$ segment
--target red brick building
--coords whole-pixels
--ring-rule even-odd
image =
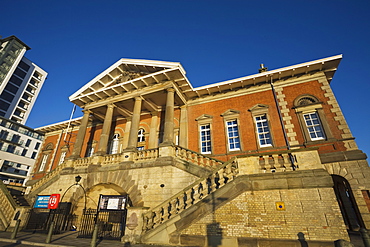
[[[37,128],[45,133],[45,141],[34,170],[29,195],[62,192],[73,182],[73,175],[79,174],[83,178],[81,184],[90,198],[99,191],[112,195],[129,195],[135,207],[145,208],[134,213],[144,215],[139,235],[142,242],[190,245],[185,236],[192,236],[203,244],[211,240],[205,229],[209,215],[213,214],[223,232],[222,239],[224,245],[230,241],[241,246],[242,239],[254,237],[259,239],[274,238],[294,240],[298,231],[305,233],[306,239],[332,241],[339,238],[348,239],[345,230],[357,230],[370,226],[369,200],[370,174],[365,154],[358,148],[331,89],[330,83],[342,57],[339,55],[270,71],[263,67],[257,74],[196,88],[191,85],[180,63],[127,59],[121,59],[88,83],[70,97],[70,101],[83,109],[84,117]],[[227,229],[234,223],[220,216],[236,203],[243,205],[240,214],[250,216],[238,234]],[[277,213],[267,209],[275,210],[275,204],[284,206],[284,212],[278,211],[279,217],[294,218],[296,223],[283,222],[279,225],[288,232],[284,235],[273,230],[256,234],[253,229],[274,228],[270,216]],[[72,202],[74,212],[81,215],[83,196],[77,189],[73,195],[66,194],[66,200]],[[203,194],[196,199],[193,195],[210,185],[207,195],[213,197],[214,209],[207,208]],[[255,207],[263,205],[265,212],[258,214],[264,224],[248,222],[257,215],[248,208],[252,203]],[[312,218],[312,212],[304,207],[305,203],[321,205],[314,218],[323,218],[322,224]],[[177,215],[187,214],[175,223],[174,231],[167,230],[175,207]],[[251,178],[250,187],[239,190],[231,188],[230,182],[241,183]],[[240,198],[254,191],[260,191],[261,195],[252,202]],[[217,193],[223,190],[229,195],[223,202],[217,202]],[[189,213],[191,206],[206,207],[205,212]],[[271,197],[277,190],[281,195],[279,203]],[[118,173],[131,177],[123,182],[117,178]],[[186,194],[190,187],[193,192],[186,197],[179,196],[182,192]],[[94,208],[93,203],[87,202],[88,207]],[[294,207],[298,202],[300,209]],[[295,223],[298,228],[291,228]]]

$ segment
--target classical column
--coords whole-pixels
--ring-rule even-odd
[[[131,129],[132,117],[127,117],[126,120],[125,132],[123,138],[122,148],[125,149],[127,148],[128,144],[130,129]]]
[[[188,122],[187,107],[186,105],[179,107],[181,108],[180,123],[179,144],[181,147],[188,148],[188,134],[187,136],[188,130]]]
[[[107,152],[108,143],[109,139],[111,126],[112,124],[113,112],[114,108],[113,104],[109,104],[108,106],[107,104],[107,110],[105,116],[102,132],[100,138],[98,150],[96,153],[98,155],[105,155]]]
[[[151,113],[152,117],[151,121],[149,137],[148,148],[156,148],[158,145],[158,137],[157,133],[158,123],[158,112],[156,111]]]
[[[74,145],[73,149],[72,154],[69,158],[70,159],[75,159],[80,158],[82,147],[86,132],[90,114],[91,112],[88,110],[83,110],[84,114],[82,119],[81,122]]]
[[[140,121],[141,111],[142,99],[139,97],[135,97],[135,101],[132,119],[131,124],[131,128],[130,130],[128,144],[126,150],[131,151],[137,150],[136,149],[137,147],[138,133]]]
[[[167,146],[174,145],[173,141],[174,137],[174,96],[175,90],[172,88],[168,88],[167,91],[166,109],[165,114],[164,133],[163,142],[159,145],[162,146]]]

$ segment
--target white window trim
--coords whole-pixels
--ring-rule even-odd
[[[145,129],[141,128],[138,130],[138,143],[145,142]]]
[[[326,139],[325,132],[322,124],[320,120],[319,114],[315,111],[311,112],[305,113],[302,114],[306,128],[308,133],[308,137],[309,137],[311,141],[324,140]],[[317,127],[315,126],[319,126],[321,132],[323,136],[321,137],[311,137],[311,132],[309,130],[310,127]],[[309,115],[311,121],[312,120],[311,115],[314,114],[315,114],[316,118],[317,118],[318,124],[310,126],[307,123],[305,116],[308,115]],[[317,136],[318,131],[315,131],[315,136]]]
[[[119,133],[115,133],[112,138],[111,147],[110,154],[117,154],[119,150],[119,140],[120,136]]]
[[[199,152],[203,154],[212,154],[213,150],[213,143],[212,128],[212,124],[213,116],[206,114],[204,114],[195,119],[198,123],[198,144]],[[201,130],[201,126],[205,126],[203,125],[209,125],[210,137],[210,151],[204,152],[202,150]]]
[[[231,151],[237,151],[241,150],[240,130],[238,122],[238,119],[230,119],[225,121],[226,127],[226,131],[228,146],[228,150]],[[236,127],[237,129],[237,137],[229,137],[229,127]],[[230,140],[234,140],[237,139],[239,140],[238,145],[240,147],[236,148],[231,148],[231,145],[234,144],[234,146],[236,142],[231,143]],[[229,122],[234,122],[235,120],[235,123],[231,125],[228,125]]]
[[[272,145],[272,139],[271,130],[269,125],[268,118],[267,114],[260,114],[262,115],[258,115],[254,116],[255,125],[256,127],[256,131],[258,143],[260,147],[271,147]],[[265,134],[268,133],[269,135],[269,137],[270,143],[266,144],[261,144],[261,141],[264,140],[268,140],[266,139],[261,139],[260,136],[261,134]],[[262,123],[262,125],[266,124],[266,126],[264,126],[268,128],[268,132],[259,132],[259,128],[258,123]],[[257,118],[265,116],[265,119],[259,120],[257,120]]]
[[[240,111],[232,109],[230,109],[220,115],[224,118],[224,121],[225,135],[227,146],[227,152],[240,151],[242,150],[242,141],[240,123],[239,117],[240,115]],[[230,146],[229,134],[227,122],[236,120],[238,133],[239,143],[239,148],[235,148],[231,149]]]
[[[64,162],[67,152],[65,151],[63,151],[60,156],[59,162],[58,165],[60,165]]]
[[[212,152],[212,140],[211,129],[211,125],[210,123],[206,123],[204,124],[200,124],[199,127],[199,132],[200,152],[203,154],[211,154]],[[209,134],[209,139],[202,141],[202,134],[208,132]],[[203,126],[208,126],[208,128],[206,129],[202,129]],[[203,147],[207,148],[206,149],[206,151],[203,151]],[[204,147],[203,144],[206,144]]]
[[[48,158],[49,154],[44,154],[41,162],[39,170],[40,172],[44,171]]]

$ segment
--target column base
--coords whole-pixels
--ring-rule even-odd
[[[174,147],[175,146],[174,143],[169,141],[170,142],[163,142],[159,144],[159,147]]]
[[[100,151],[96,152],[92,155],[95,156],[103,156],[107,154],[107,153],[103,151]]]
[[[75,160],[81,158],[79,155],[72,155],[67,158],[65,159],[68,160]]]

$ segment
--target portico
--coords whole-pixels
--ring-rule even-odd
[[[82,108],[84,113],[70,159],[83,158],[82,150],[87,129],[93,120],[97,120],[103,123],[100,136],[98,140],[98,147],[94,155],[104,155],[109,153],[109,144],[114,130],[112,124],[117,121],[125,120],[125,127],[121,152],[133,152],[137,150],[138,142],[138,134],[141,118],[150,118],[148,133],[147,148],[154,148],[174,145],[176,139],[183,143],[187,143],[186,129],[187,125],[186,116],[179,117],[179,134],[175,139],[174,128],[175,110],[186,106],[186,89],[192,89],[185,76],[185,71],[179,63],[163,62],[140,60],[122,59],[99,75],[70,97],[70,101]],[[182,108],[181,115],[187,114]]]

